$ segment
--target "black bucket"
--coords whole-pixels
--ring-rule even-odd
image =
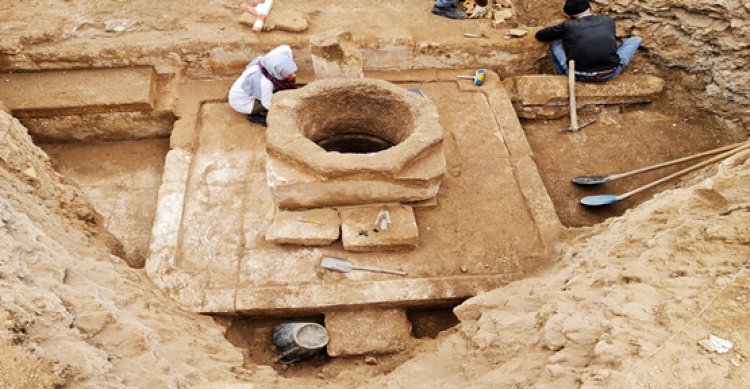
[[[276,347],[278,355],[278,361],[282,363],[291,363],[307,359],[315,355],[327,345],[329,339],[326,328],[316,323],[284,323],[276,326],[273,333],[273,341]]]

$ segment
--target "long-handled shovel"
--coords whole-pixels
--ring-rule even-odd
[[[347,273],[353,270],[359,270],[371,272],[392,274],[396,275],[405,276],[408,274],[401,271],[375,268],[364,266],[357,266],[346,260],[340,258],[330,257],[325,257],[321,264],[322,268],[339,272]]]
[[[575,61],[570,59],[569,64],[568,78],[569,90],[570,117],[571,123],[570,127],[564,128],[558,131],[576,132],[594,123],[597,119],[592,119],[581,125],[578,125],[577,106],[575,91]]]
[[[572,179],[572,183],[579,185],[597,185],[607,183],[619,179],[673,165],[707,156],[718,154],[730,150],[734,149],[748,143],[748,141],[738,143],[706,151],[677,159],[656,164],[623,173],[606,175],[588,175],[578,176]]]
[[[750,148],[750,141],[743,145],[714,157],[701,162],[662,178],[620,195],[612,195],[608,194],[604,195],[589,196],[580,200],[581,204],[585,206],[595,207],[609,205],[621,201],[634,195],[659,185],[675,178],[699,169],[729,157],[743,150]]]

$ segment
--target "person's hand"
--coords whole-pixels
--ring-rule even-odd
[[[466,16],[471,19],[476,19],[484,17],[487,13],[487,7],[477,6],[475,6],[471,12],[471,13]]]

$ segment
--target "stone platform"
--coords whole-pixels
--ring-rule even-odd
[[[447,72],[434,82],[410,83],[410,78],[396,74],[406,88],[417,87],[438,105],[444,130],[447,171],[435,206],[413,209],[419,226],[419,242],[415,249],[380,253],[353,253],[344,251],[340,242],[320,248],[279,246],[265,239],[275,211],[265,173],[265,129],[249,123],[224,103],[203,103],[193,119],[183,114],[175,130],[167,159],[146,269],[156,284],[186,308],[197,312],[254,315],[295,315],[379,307],[402,307],[449,304],[495,288],[530,273],[545,264],[561,227],[531,156],[531,151],[504,87],[493,74],[482,88],[465,88],[454,81],[457,72]],[[362,272],[334,273],[319,267],[323,256],[343,257],[358,264],[406,271],[407,277]],[[191,133],[189,123],[196,124]]]

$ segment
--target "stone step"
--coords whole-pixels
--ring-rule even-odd
[[[341,217],[341,233],[343,246],[346,251],[374,251],[412,249],[418,244],[419,233],[413,208],[409,206],[397,204],[362,206],[343,208],[339,210]],[[390,221],[384,231],[375,223],[382,211]]]
[[[273,220],[266,233],[266,240],[278,244],[285,244],[311,246],[327,246],[338,240],[340,231],[338,211],[332,208],[325,208],[321,209],[314,209],[302,211],[290,211],[278,210]]]
[[[528,119],[543,119],[561,117],[569,112],[569,102],[568,81],[567,77],[548,75],[529,75],[509,78],[504,81],[506,87],[510,93],[513,104],[519,116]],[[664,80],[654,76],[642,75],[621,75],[613,80],[602,83],[576,83],[576,95],[578,108],[595,105],[605,105],[650,103],[660,95],[664,86]]]
[[[156,77],[152,67],[122,68],[48,71],[43,72],[3,74],[0,84],[0,98],[14,115],[21,118],[116,112],[149,111],[154,109],[155,103]]]

